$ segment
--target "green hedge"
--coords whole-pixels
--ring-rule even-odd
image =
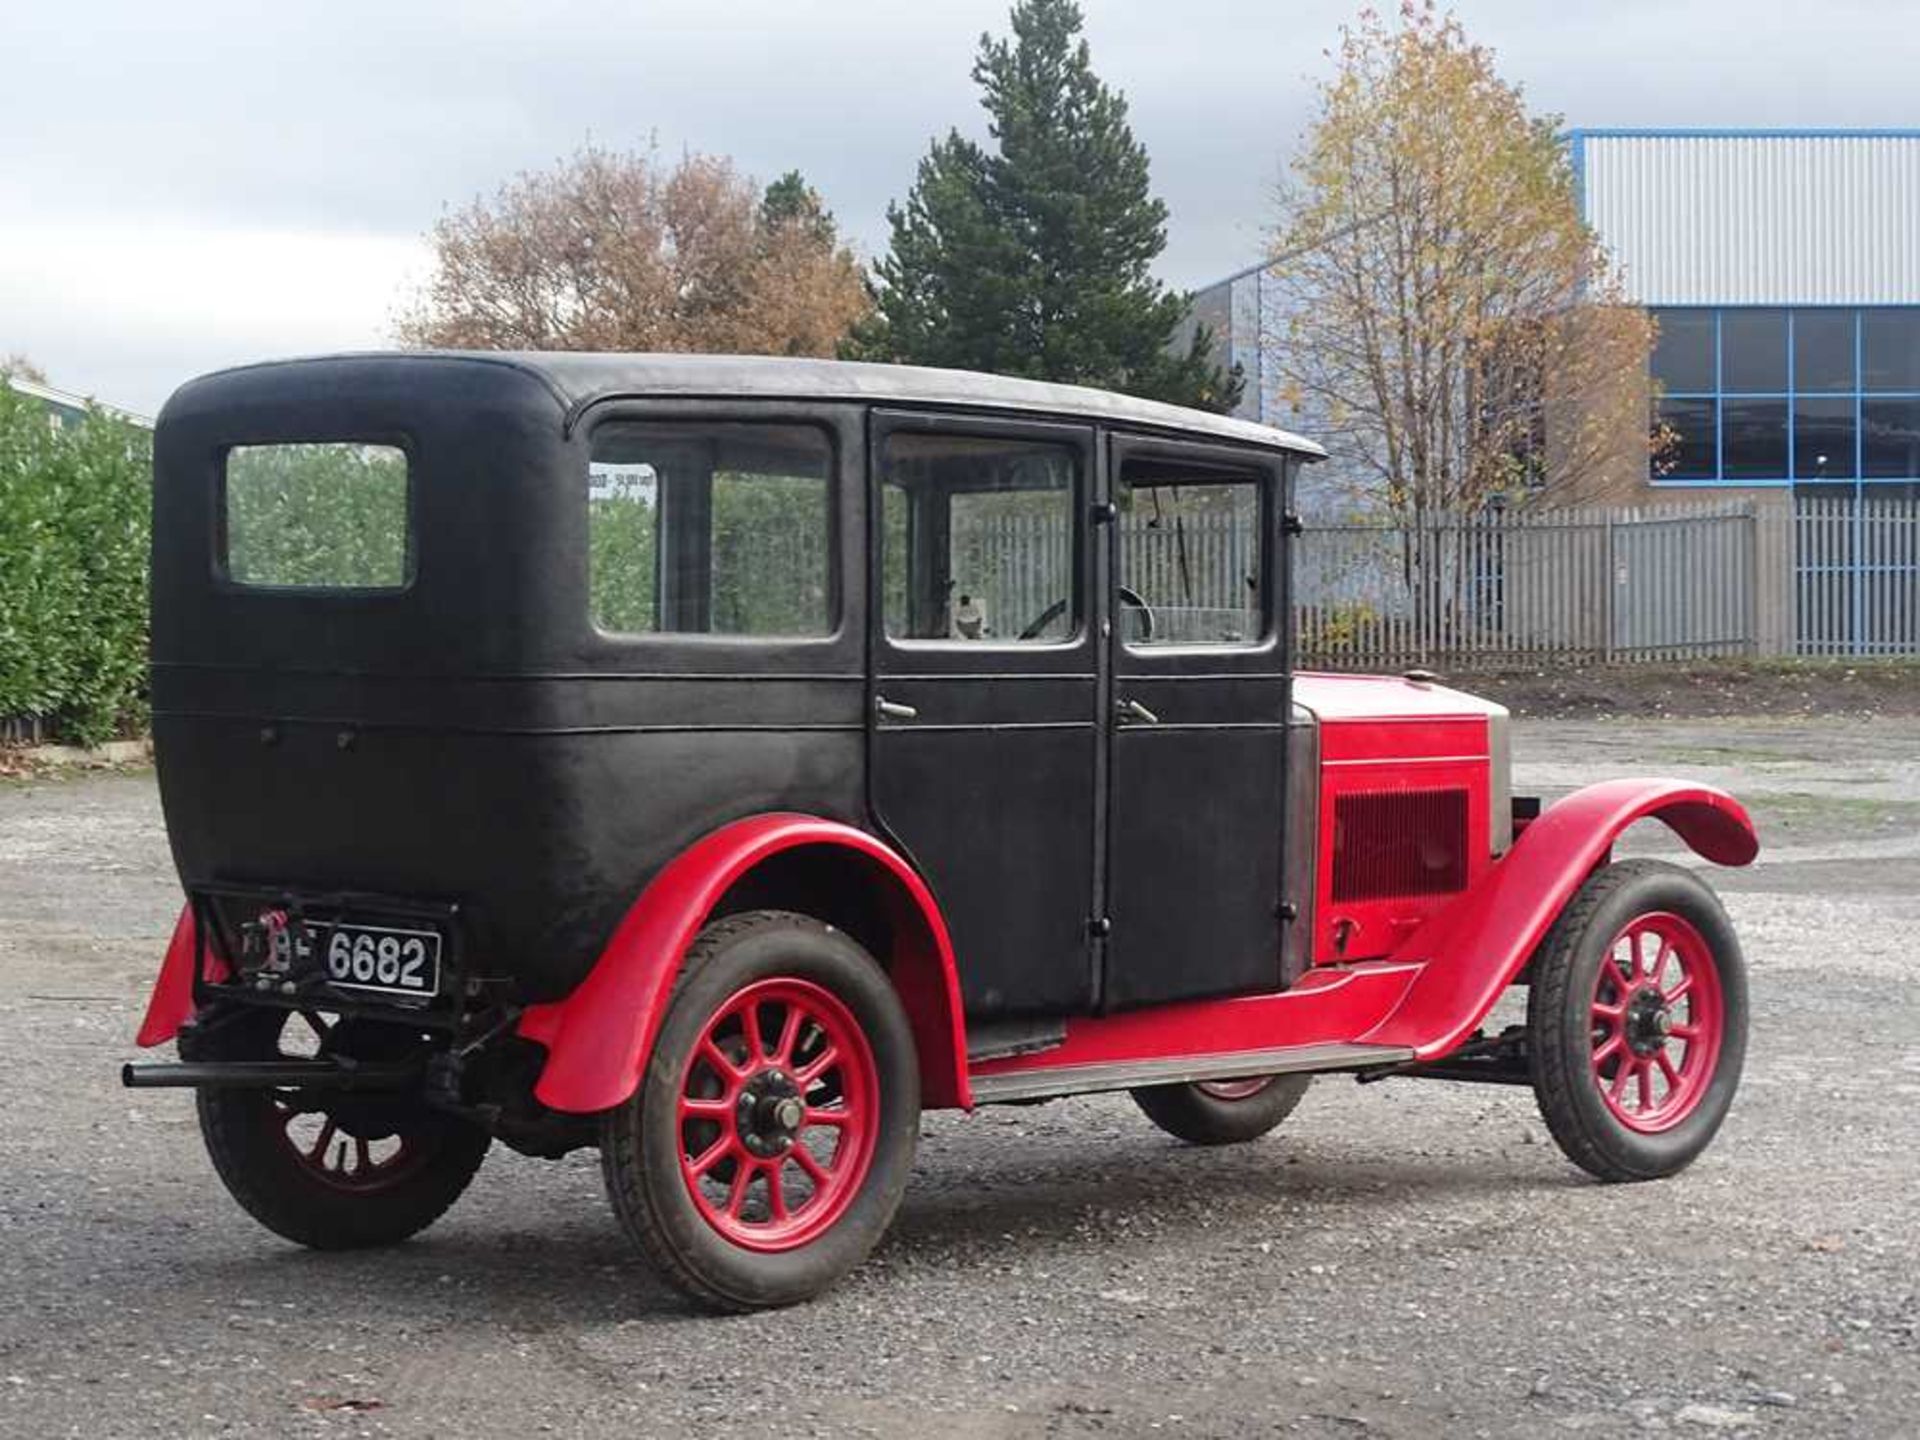
[[[40,717],[62,739],[89,744],[144,727],[146,714],[151,467],[150,435],[92,410],[81,421],[55,426],[44,406],[0,384],[0,719]]]

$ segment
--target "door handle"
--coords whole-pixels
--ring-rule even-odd
[[[918,717],[917,708],[911,705],[888,701],[883,696],[875,695],[874,708],[876,715],[884,719],[903,720],[912,720]]]
[[[1119,717],[1124,720],[1129,720],[1149,725],[1158,725],[1161,718],[1138,701],[1130,698],[1120,700],[1116,707]]]

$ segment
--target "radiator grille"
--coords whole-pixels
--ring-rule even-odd
[[[1335,902],[1354,902],[1404,895],[1425,895],[1460,891],[1466,885],[1468,793],[1462,788],[1341,794],[1335,799],[1335,830],[1331,896]]]

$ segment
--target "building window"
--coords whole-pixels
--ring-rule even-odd
[[[1655,484],[1791,485],[1826,493],[1875,485],[1920,483],[1920,307],[1861,309],[1828,307],[1794,309],[1745,307],[1656,309],[1659,334],[1652,358],[1656,447],[1649,476]]]
[[[1788,390],[1788,316],[1781,310],[1730,311],[1721,317],[1722,380],[1718,388],[1725,392],[1740,394],[1785,394]]]
[[[1688,397],[1663,397],[1657,401],[1656,422],[1666,442],[1664,449],[1656,456],[1654,478],[1664,480],[1712,480],[1717,478],[1718,401],[1714,398]]]
[[[1856,477],[1856,402],[1852,396],[1800,396],[1795,399],[1792,415],[1795,479],[1815,483],[1831,480],[1852,479]]]
[[[1862,316],[1863,389],[1872,392],[1920,392],[1920,309],[1866,311]]]
[[[1864,475],[1869,480],[1900,480],[1920,476],[1920,395],[1902,398],[1868,398],[1863,405]]]

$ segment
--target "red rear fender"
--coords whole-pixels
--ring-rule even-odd
[[[195,1012],[194,977],[197,926],[191,904],[184,905],[177,919],[135,1043],[142,1047],[154,1047],[173,1039]],[[206,959],[206,980],[216,983],[227,979],[227,965],[209,944]]]
[[[1578,791],[1549,808],[1525,828],[1508,854],[1474,887],[1409,937],[1393,958],[1426,963],[1402,1002],[1364,1041],[1410,1047],[1424,1060],[1446,1054],[1473,1032],[1523,967],[1568,902],[1626,828],[1645,817],[1662,820],[1702,857],[1726,866],[1745,866],[1757,856],[1760,844],[1751,820],[1737,800],[1717,788],[1679,780],[1643,779],[1604,782]]]
[[[944,921],[926,884],[896,852],[875,837],[844,824],[799,814],[771,814],[738,821],[699,840],[664,867],[631,907],[587,978],[563,1001],[529,1006],[517,1030],[550,1051],[534,1093],[543,1105],[567,1113],[588,1113],[618,1106],[634,1093],[687,950],[728,889],[765,860],[801,846],[835,847],[858,862],[886,908],[893,954],[876,956],[889,971],[912,1025],[920,1062],[923,1102],[929,1106],[970,1106],[962,1013],[952,949]]]

